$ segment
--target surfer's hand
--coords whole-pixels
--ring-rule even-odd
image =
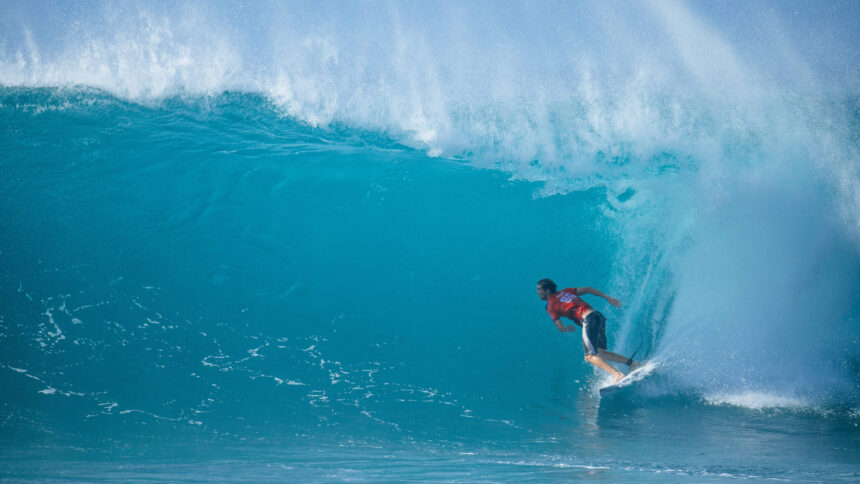
[[[607,301],[613,306],[620,308],[621,306],[621,302],[617,299],[611,297],[607,297]]]

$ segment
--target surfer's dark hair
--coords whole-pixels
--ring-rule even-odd
[[[547,290],[551,293],[556,293],[557,286],[551,279],[545,278],[537,282],[538,286],[540,286],[543,290]]]

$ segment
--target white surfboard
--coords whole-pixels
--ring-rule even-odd
[[[600,388],[598,393],[602,396],[617,391],[643,379],[655,369],[657,365],[647,362],[640,367],[626,375],[625,377],[618,381]]]

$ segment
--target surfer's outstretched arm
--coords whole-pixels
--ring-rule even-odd
[[[577,287],[576,290],[576,294],[579,295],[591,294],[605,299],[612,305],[616,307],[621,307],[621,302],[618,300],[609,296],[598,290],[592,287]]]

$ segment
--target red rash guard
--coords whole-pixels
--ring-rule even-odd
[[[578,296],[577,297],[575,288],[567,288],[548,296],[547,301],[546,310],[553,320],[557,319],[563,316],[572,320],[581,327],[584,315],[594,309]]]

